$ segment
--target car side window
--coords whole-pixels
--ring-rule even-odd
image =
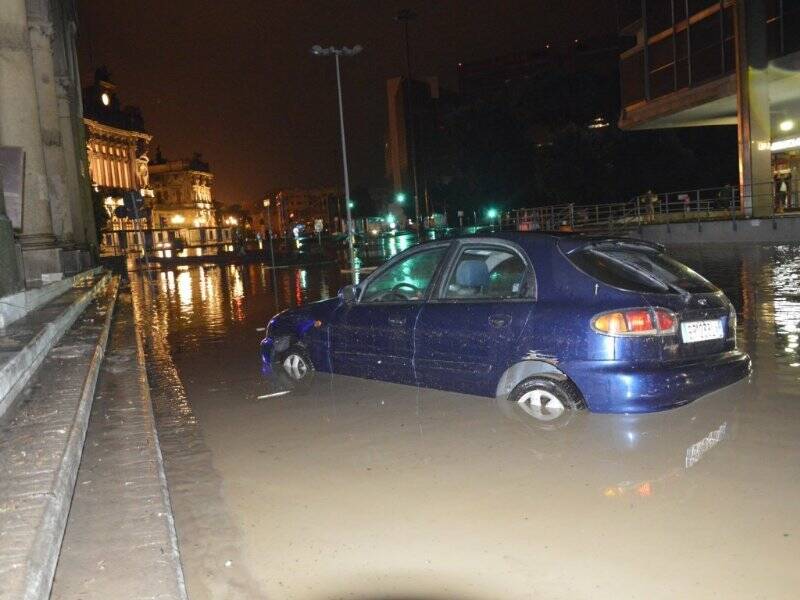
[[[507,249],[485,247],[487,248],[468,248],[462,252],[450,276],[445,292],[445,299],[511,299],[527,297],[529,291],[527,287],[527,268],[525,263],[517,253]]]
[[[418,301],[424,298],[438,267],[447,251],[446,245],[435,248],[417,252],[391,266],[369,283],[361,297],[361,303]]]

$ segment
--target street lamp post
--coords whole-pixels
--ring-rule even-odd
[[[271,223],[271,213],[270,209],[271,203],[270,198],[263,199],[263,205],[266,213],[267,221],[267,233],[269,240],[269,244],[271,267],[271,276],[274,298],[276,312],[279,308],[278,303],[278,297],[276,275],[275,261],[273,245],[273,239]]]
[[[420,218],[419,196],[417,170],[416,147],[416,126],[415,122],[412,74],[409,34],[409,22],[416,19],[416,13],[409,9],[401,9],[395,18],[396,21],[403,24],[405,47],[406,69],[406,92],[408,105],[410,158],[415,211],[415,216],[419,233],[423,227],[424,219]]]
[[[351,208],[349,180],[343,110],[342,90],[340,68],[340,56],[354,56],[362,51],[360,44],[350,48],[346,47],[336,48],[332,46],[327,48],[316,45],[311,48],[312,55],[325,56],[334,55],[336,68],[338,101],[344,179],[345,193],[345,202],[346,210],[349,258],[353,281],[356,284],[355,259],[354,250],[353,227]]]

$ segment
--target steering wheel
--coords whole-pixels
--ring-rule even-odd
[[[417,295],[421,290],[409,282],[401,282],[397,284],[388,292],[383,297],[383,301],[389,301],[393,299],[404,300],[408,300],[410,299],[406,292],[410,292],[411,296]]]

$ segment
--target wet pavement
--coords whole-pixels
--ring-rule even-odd
[[[673,253],[722,287],[738,308],[740,346],[751,354],[755,366],[752,378],[675,410],[649,415],[596,415],[582,412],[556,424],[496,400],[343,377],[319,377],[310,395],[265,399],[257,351],[262,328],[275,309],[270,271],[259,265],[183,269],[153,273],[152,282],[134,284],[134,299],[145,336],[150,381],[189,594],[193,598],[708,598],[797,598],[800,576],[795,566],[800,540],[800,246],[718,246],[675,248]],[[331,296],[348,280],[335,267],[281,270],[277,274],[280,307]]]

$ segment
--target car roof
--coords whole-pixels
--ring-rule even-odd
[[[550,246],[559,246],[563,251],[568,252],[576,248],[591,244],[621,242],[651,246],[648,242],[631,238],[616,236],[587,235],[582,233],[564,232],[531,232],[502,231],[498,232],[481,232],[456,237],[461,240],[480,241],[503,240],[516,243],[526,249],[534,247],[540,249]]]

